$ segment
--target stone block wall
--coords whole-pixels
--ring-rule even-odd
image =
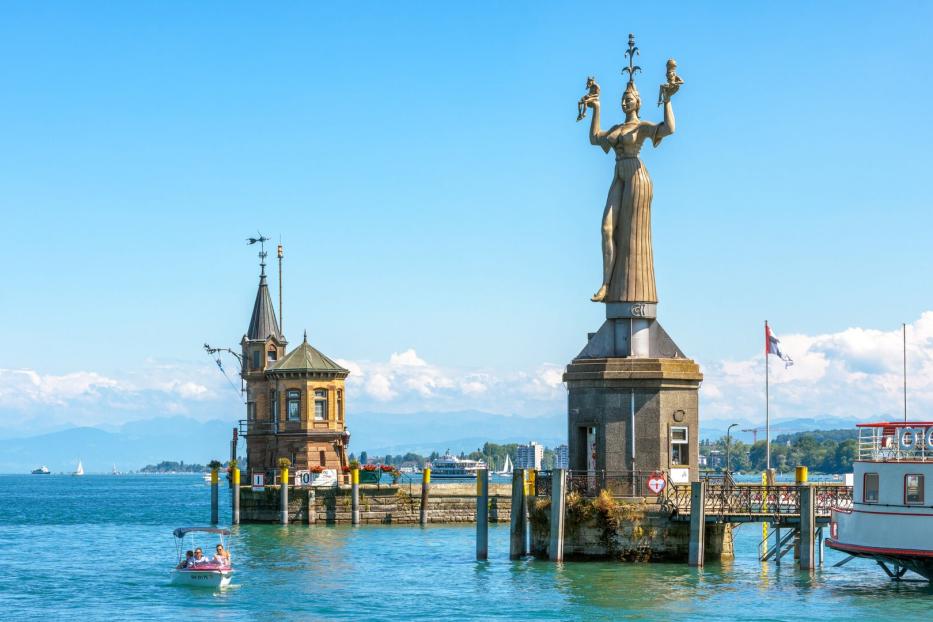
[[[360,524],[416,524],[420,522],[421,486],[360,485]],[[352,520],[351,509],[351,489],[348,485],[337,488],[314,488],[313,508],[310,504],[311,489],[289,487],[289,522],[307,523],[309,507],[315,524],[350,524]],[[428,505],[428,523],[473,523],[476,519],[475,485],[452,485],[440,484],[431,487]],[[250,488],[241,486],[241,523],[279,522],[279,488],[267,487],[263,492],[255,492]],[[491,523],[508,523],[510,519],[511,495],[509,485],[491,485],[489,492],[489,519]]]
[[[614,559],[626,561],[663,562],[688,562],[690,522],[671,520],[669,514],[661,510],[660,506],[637,501],[618,500],[625,510],[616,514],[616,520],[607,520],[607,515],[598,511],[576,512],[571,508],[565,515],[564,559],[568,560],[579,559]],[[715,561],[733,558],[732,537],[732,526],[728,524],[706,524],[706,561]],[[547,558],[549,553],[550,506],[548,500],[540,498],[536,500],[537,510],[532,512],[532,543],[534,556]]]

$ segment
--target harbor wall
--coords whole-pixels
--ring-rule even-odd
[[[360,485],[360,524],[418,524],[420,519],[421,485]],[[308,523],[309,507],[315,524],[351,524],[351,489],[348,485],[335,488],[313,488],[313,506],[311,505],[312,489],[289,487],[289,523]],[[432,483],[429,492],[427,523],[474,523],[476,519],[476,487],[474,483],[462,484]],[[276,523],[280,521],[279,506],[280,493],[278,487],[268,487],[258,493],[245,485],[240,488],[241,523]],[[490,484],[489,489],[489,521],[495,523],[508,523],[510,518],[511,498],[510,487],[506,484]]]
[[[690,522],[671,520],[670,513],[663,510],[660,505],[646,502],[642,499],[571,499],[569,496],[565,513],[564,560],[601,559],[614,559],[624,561],[665,562],[688,562]],[[538,497],[530,516],[532,527],[532,552],[537,557],[548,558],[550,539],[550,500]],[[715,561],[733,558],[732,524],[706,524],[706,561]]]

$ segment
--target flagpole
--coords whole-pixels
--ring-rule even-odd
[[[906,323],[902,323],[903,349],[903,378],[904,418],[904,422],[907,423],[907,365],[906,342]]]
[[[765,379],[766,399],[766,421],[765,425],[766,439],[766,471],[770,471],[770,430],[769,407],[769,362],[770,336],[768,330],[768,323],[765,319],[766,350],[765,351],[766,375]]]

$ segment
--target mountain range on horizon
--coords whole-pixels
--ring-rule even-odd
[[[212,459],[226,460],[229,456],[229,444],[235,422],[216,419],[201,422],[181,415],[128,422],[120,426],[96,427],[75,427],[33,436],[0,439],[0,473],[25,473],[41,465],[47,465],[52,472],[72,472],[80,458],[87,473],[110,472],[113,465],[121,471],[137,470],[146,465],[168,460],[205,464]],[[564,414],[530,418],[467,410],[450,412],[421,412],[404,414],[356,413],[352,415],[350,451],[356,454],[365,451],[371,456],[412,452],[426,455],[434,451],[469,452],[481,447],[483,443],[526,443],[533,440],[552,448],[566,442],[566,419]],[[819,430],[851,428],[857,421],[853,419],[822,417],[774,421],[771,427],[772,435]],[[758,427],[760,441],[764,436],[763,423],[738,420],[739,428],[733,430],[732,437],[750,443],[753,434],[741,431]],[[728,423],[715,420],[702,425],[701,439],[714,439],[725,436]],[[241,440],[238,453],[245,456],[245,446]],[[470,436],[462,435],[468,429]]]

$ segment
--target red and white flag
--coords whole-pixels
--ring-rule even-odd
[[[771,354],[775,355],[785,363],[785,368],[793,365],[793,361],[790,356],[783,353],[782,352],[779,345],[780,341],[774,334],[769,325],[765,324],[766,350],[766,355]]]

